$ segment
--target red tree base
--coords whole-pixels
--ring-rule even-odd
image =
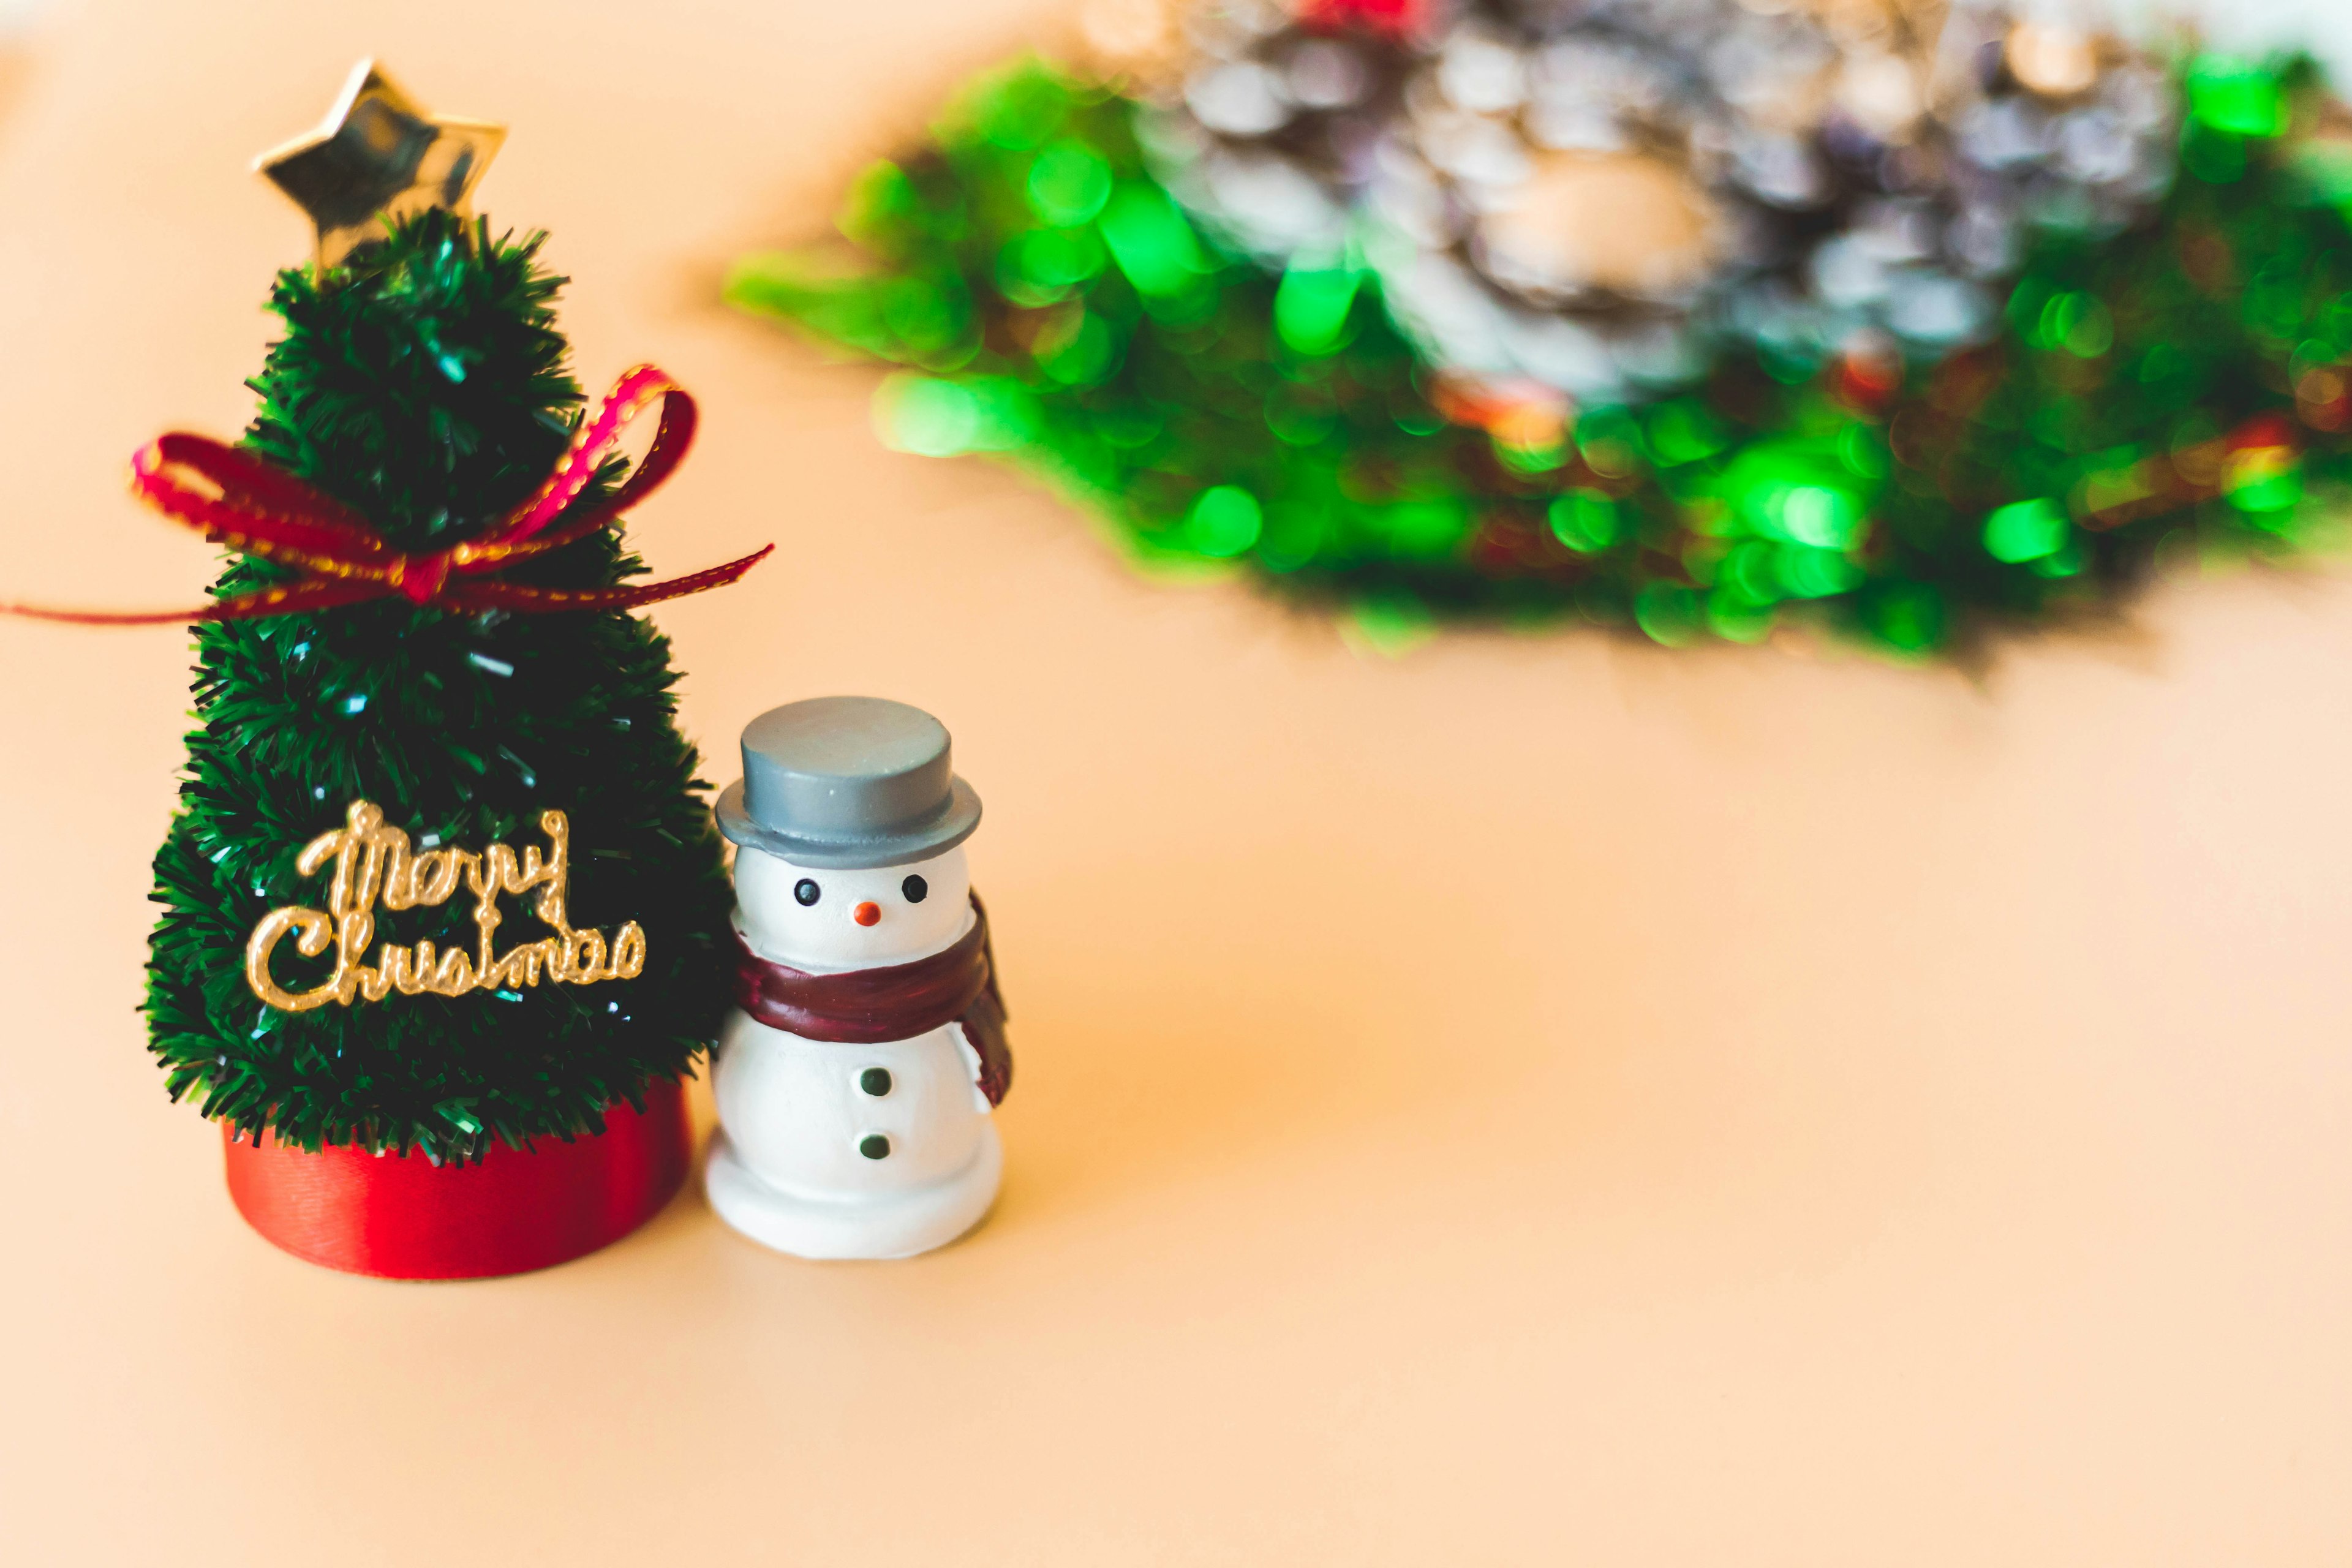
[[[548,1137],[526,1152],[500,1144],[477,1164],[435,1166],[420,1153],[377,1156],[347,1145],[311,1152],[266,1138],[257,1145],[225,1133],[227,1186],[239,1212],[268,1241],[312,1263],[378,1278],[424,1279],[485,1278],[542,1269],[584,1255],[628,1235],[660,1210],[681,1184],[688,1165],[690,1136],[681,1085],[667,1080],[648,1087],[644,1114],[620,1103],[608,1110],[604,1132],[568,1142]]]

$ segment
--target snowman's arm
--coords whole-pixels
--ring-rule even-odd
[[[969,1026],[959,1020],[951,1026],[955,1029],[958,1046],[970,1075],[976,1110],[985,1114],[992,1108],[982,1085],[982,1063],[980,1053],[973,1040]]]

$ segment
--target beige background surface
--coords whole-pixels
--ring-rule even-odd
[[[391,1287],[310,1269],[244,1231],[223,1194],[214,1130],[163,1099],[136,1018],[148,858],[170,805],[186,698],[183,635],[0,626],[0,1557],[13,1563],[542,1563],[1612,1564],[2338,1563],[2352,1556],[2352,574],[2174,584],[2123,634],[2017,645],[1984,677],[1770,650],[1663,654],[1588,637],[1458,637],[1382,661],[1235,589],[1141,583],[1076,519],[1003,471],[889,455],[867,433],[868,371],[833,365],[708,303],[726,257],[810,227],[847,170],[919,119],[956,75],[1055,25],[1051,0],[620,4],[66,4],[0,131],[5,586],[29,598],[140,605],[188,600],[211,563],[120,495],[124,458],[161,428],[236,429],[267,331],[256,304],[303,232],[244,160],[313,121],[352,58],[374,50],[433,105],[514,122],[484,200],[499,218],[552,227],[583,380],[654,357],[703,396],[700,449],[640,524],[656,567],[687,570],[776,538],[781,556],[739,589],[662,608],[687,671],[687,719],[722,777],[740,723],[781,700],[845,689],[899,695],[944,715],[991,812],[973,858],[999,921],[1022,1077],[1002,1116],[1012,1172],[997,1215],[968,1243],[904,1266],[810,1267],[737,1241],[691,1194],[630,1242],[545,1276],[464,1287]]]

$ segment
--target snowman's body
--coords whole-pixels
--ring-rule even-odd
[[[856,1044],[806,1038],[735,1010],[721,1029],[713,1090],[722,1131],[714,1144],[706,1184],[713,1206],[734,1227],[776,1248],[808,1258],[898,1258],[940,1246],[978,1223],[996,1193],[1003,1161],[987,1100],[978,1086],[980,1059],[961,1024],[951,1022],[906,1039]],[[812,973],[896,967],[941,952],[966,935],[974,918],[961,848],[916,863],[854,870],[810,868],[746,846],[737,857],[738,929],[755,955]]]

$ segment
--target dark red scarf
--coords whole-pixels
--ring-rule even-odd
[[[808,973],[762,957],[752,951],[739,931],[736,1000],[757,1021],[806,1038],[838,1043],[872,1044],[913,1038],[950,1022],[961,1024],[981,1060],[980,1087],[992,1106],[997,1105],[1009,1089],[1013,1065],[1003,1030],[1007,1016],[995,978],[984,906],[972,895],[973,928],[949,948],[929,956],[893,966],[829,973]]]

